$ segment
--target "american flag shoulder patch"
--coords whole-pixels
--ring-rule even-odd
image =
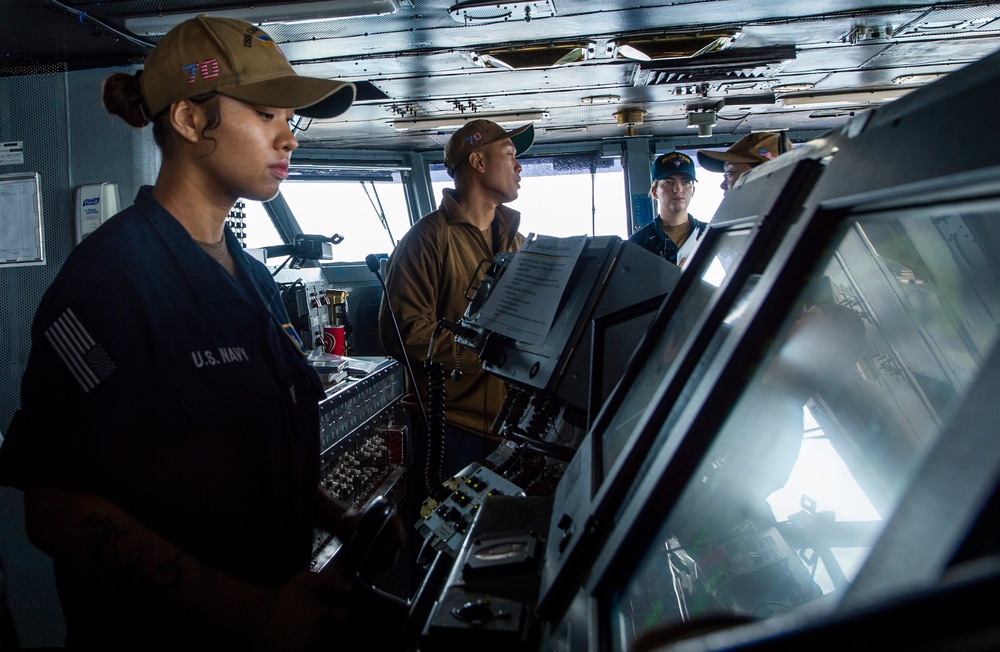
[[[107,352],[100,344],[96,343],[80,322],[71,309],[66,309],[44,332],[45,337],[85,393],[90,392],[115,371],[117,367]]]

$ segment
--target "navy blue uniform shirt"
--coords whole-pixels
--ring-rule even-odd
[[[237,270],[236,279],[205,252],[144,187],[132,205],[88,237],[74,250],[41,302],[32,329],[32,349],[22,384],[21,409],[13,418],[0,453],[0,483],[14,486],[49,485],[105,496],[190,554],[222,570],[264,585],[276,585],[308,566],[311,555],[313,502],[319,478],[319,401],[324,396],[321,383],[283,327],[288,321],[269,270],[245,254],[227,227],[225,236]],[[57,565],[56,571],[71,641],[110,646],[110,636],[163,635],[192,643],[186,624],[167,615],[151,614],[110,597],[72,577]]]
[[[631,235],[627,240],[641,246],[645,249],[662,257],[674,264],[678,264],[677,257],[678,247],[659,226],[659,218],[654,216],[654,219]],[[690,225],[689,238],[699,239],[708,225],[688,215],[688,221]]]

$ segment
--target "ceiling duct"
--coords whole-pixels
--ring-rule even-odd
[[[724,68],[743,67],[756,67],[777,64],[796,58],[796,48],[792,46],[775,46],[758,48],[733,48],[722,51],[709,52],[699,56],[695,59],[683,59],[664,61],[654,61],[640,63],[641,69],[646,70],[686,69],[716,67]]]
[[[711,81],[716,82],[764,78],[772,74],[768,67],[796,58],[796,50],[794,46],[774,46],[776,47],[732,49],[716,52],[710,52],[692,59],[680,59],[668,61],[653,61],[639,63],[640,69],[646,76],[639,79],[640,85],[651,86],[657,85],[693,83]]]
[[[775,93],[758,93],[752,94],[733,95],[724,97],[721,102],[722,106],[739,106],[762,105],[772,105],[776,103],[777,97]]]
[[[704,82],[717,82],[755,80],[763,80],[772,77],[766,67],[756,68],[724,69],[716,68],[662,71],[650,71],[638,85],[651,86],[678,84],[692,84]]]
[[[686,108],[687,112],[694,112],[709,111],[718,112],[727,106],[736,106],[745,107],[755,105],[772,105],[776,103],[778,97],[773,93],[757,93],[753,94],[730,95],[719,98],[706,96],[687,103]]]
[[[713,135],[713,129],[718,120],[718,114],[725,106],[733,106],[748,107],[752,105],[773,105],[776,101],[775,93],[758,93],[728,96],[718,99],[706,98],[687,103],[687,127],[692,128],[697,128],[699,137],[709,137]]]

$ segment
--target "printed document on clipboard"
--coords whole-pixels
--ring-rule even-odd
[[[560,238],[548,236],[538,236],[534,239],[530,239],[524,243],[485,302],[477,321],[479,325],[521,342],[536,346],[543,343],[552,327],[561,298],[571,275],[587,243],[587,236]]]

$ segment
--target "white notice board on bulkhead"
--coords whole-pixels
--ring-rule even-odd
[[[25,265],[40,265],[45,263],[40,178],[38,172],[27,172],[0,175],[0,266]]]

